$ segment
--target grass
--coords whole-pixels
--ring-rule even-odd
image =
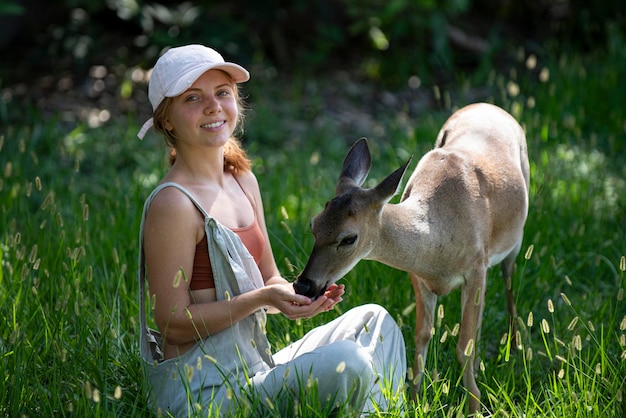
[[[618,83],[626,74],[626,52],[615,47],[606,54],[555,57],[551,62],[536,62],[521,50],[518,64],[508,72],[487,74],[482,80],[460,79],[453,93],[441,88],[439,111],[410,115],[400,110],[377,113],[375,131],[369,135],[375,163],[366,185],[373,185],[413,153],[415,160],[432,146],[437,131],[451,110],[466,103],[476,87],[489,92],[486,100],[503,106],[519,119],[527,131],[531,164],[531,208],[513,287],[517,298],[521,345],[509,354],[503,285],[496,268],[490,271],[479,356],[481,360],[478,379],[486,415],[502,417],[616,417],[626,415],[626,271],[626,115]],[[19,123],[7,122],[0,127],[0,357],[0,416],[150,417],[143,399],[138,345],[137,232],[142,203],[165,169],[160,139],[152,136],[143,142],[135,141],[137,119],[113,121],[99,129],[67,125],[60,119],[38,120],[36,110],[27,110]],[[355,140],[318,112],[324,98],[262,83],[250,87],[250,100],[254,109],[247,126],[247,142],[264,194],[267,218],[276,258],[285,276],[293,278],[304,265],[312,241],[307,222],[331,196],[348,141]],[[363,261],[345,278],[347,293],[336,311],[303,322],[272,315],[268,332],[276,350],[353,306],[373,301],[386,307],[401,325],[412,360],[414,318],[412,289],[406,274],[377,263]],[[454,354],[460,312],[458,291],[441,298],[422,390],[403,412],[399,407],[384,416],[464,416],[467,394],[461,383],[461,371]],[[293,409],[297,416],[325,416],[305,399]],[[3,106],[3,115],[17,111]],[[290,124],[301,120],[306,129]]]

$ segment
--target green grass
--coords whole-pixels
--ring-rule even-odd
[[[416,160],[433,145],[437,130],[453,109],[465,104],[477,86],[490,93],[488,99],[512,112],[527,130],[531,168],[531,207],[514,283],[522,345],[509,354],[505,335],[507,323],[502,281],[496,268],[490,273],[479,353],[481,361],[478,379],[486,414],[495,416],[614,417],[626,415],[626,271],[626,113],[619,85],[626,75],[626,54],[615,47],[607,53],[583,57],[563,56],[528,67],[522,50],[519,65],[504,74],[493,72],[481,80],[460,79],[455,92],[441,92],[440,110],[409,117],[404,111],[384,111],[375,115],[377,126],[369,136],[375,162],[366,185],[373,185],[412,154]],[[154,136],[141,143],[134,137],[139,120],[114,120],[102,128],[68,127],[59,119],[38,119],[36,111],[28,110],[20,122],[0,126],[0,368],[0,416],[150,416],[143,400],[138,344],[137,233],[142,202],[165,170],[161,141]],[[332,195],[339,168],[352,137],[318,113],[324,105],[321,95],[303,94],[299,84],[292,89],[261,83],[251,87],[250,101],[254,110],[246,126],[247,142],[264,195],[267,219],[276,258],[285,276],[292,279],[303,266],[312,243],[307,222]],[[406,274],[377,263],[364,261],[343,279],[348,291],[336,311],[303,322],[274,315],[268,327],[276,350],[354,306],[371,301],[385,306],[401,325],[412,362],[414,317],[412,289]],[[460,296],[458,291],[439,299],[442,314],[436,322],[422,390],[403,413],[399,408],[384,416],[463,416],[468,395],[461,383],[461,369],[454,355]],[[293,409],[298,416],[324,416],[305,401]]]

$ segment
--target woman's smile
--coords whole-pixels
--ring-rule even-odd
[[[201,125],[201,128],[206,129],[212,129],[217,128],[222,126],[227,122],[223,120],[222,121],[214,122]]]

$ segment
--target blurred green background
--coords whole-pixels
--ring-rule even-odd
[[[547,0],[518,2],[507,0],[335,0],[319,1],[301,0],[158,2],[138,0],[0,0],[0,88],[5,90],[4,103],[25,95],[34,102],[50,91],[60,91],[70,98],[82,89],[89,100],[96,100],[111,88],[120,89],[115,101],[133,98],[133,84],[143,78],[134,68],[149,69],[165,47],[189,43],[201,43],[212,46],[230,59],[252,68],[254,78],[287,80],[305,77],[318,77],[329,72],[348,71],[351,79],[370,82],[394,90],[418,86],[451,85],[468,76],[486,77],[490,69],[507,67],[521,48],[543,60],[564,51],[582,53],[609,48],[622,41],[626,20],[626,9],[620,0],[593,2],[578,0]],[[125,112],[137,110],[136,99],[115,105]],[[143,87],[138,96],[140,111],[146,111]],[[87,85],[95,79],[100,81],[96,87]],[[1,115],[6,123],[8,115],[5,109]]]
[[[242,86],[250,108],[243,139],[262,187],[268,227],[279,269],[291,280],[304,266],[312,241],[308,221],[330,197],[348,144],[363,135],[370,139],[374,164],[365,185],[370,188],[413,154],[415,163],[433,145],[436,133],[452,110],[470,102],[486,101],[502,106],[519,120],[526,130],[531,164],[531,206],[514,285],[524,347],[510,355],[500,336],[507,330],[501,281],[495,268],[490,274],[481,346],[485,369],[478,374],[486,410],[494,416],[623,416],[626,411],[626,146],[626,8],[621,1],[544,0],[520,2],[505,0],[373,0],[193,2],[0,0],[0,393],[0,416],[147,416],[137,352],[138,312],[136,269],[138,221],[143,201],[166,169],[163,140],[152,133],[141,143],[134,135],[151,111],[147,98],[148,71],[165,47],[195,42],[209,45],[251,70],[252,80]],[[344,280],[347,296],[337,309],[308,321],[292,321],[273,315],[269,332],[277,349],[355,305],[372,302],[384,305],[403,328],[409,360],[413,352],[414,299],[407,274],[373,262],[361,262]],[[415,416],[463,416],[465,392],[460,384],[452,331],[459,319],[459,291],[439,299],[447,315],[438,322],[429,352],[427,384],[414,405]]]

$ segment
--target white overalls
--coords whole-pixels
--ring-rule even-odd
[[[205,218],[205,229],[218,300],[225,300],[263,286],[263,280],[255,262],[237,235],[211,218],[188,191],[176,183],[166,183],[157,187],[146,200],[141,221],[139,270],[141,335],[140,344],[142,362],[149,387],[147,396],[151,407],[164,415],[168,412],[177,417],[193,416],[197,412],[205,416],[208,411],[218,412],[223,416],[233,415],[244,408],[250,408],[250,397],[255,395],[266,403],[270,400],[274,408],[281,408],[285,396],[297,396],[300,387],[313,379],[318,384],[318,396],[322,404],[330,399],[336,404],[348,404],[356,411],[373,411],[372,402],[376,403],[379,410],[385,410],[388,402],[381,392],[383,384],[393,392],[403,391],[406,368],[405,347],[401,332],[392,317],[381,306],[370,304],[354,308],[335,320],[312,330],[301,339],[273,355],[265,333],[266,315],[264,310],[260,310],[220,332],[198,340],[194,347],[178,357],[164,360],[160,348],[160,334],[147,326],[145,311],[145,257],[143,251],[143,232],[147,211],[156,194],[166,187],[175,187],[187,195]]]

